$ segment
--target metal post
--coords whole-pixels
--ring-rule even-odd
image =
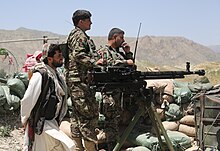
[[[48,41],[48,40],[47,36],[43,36],[43,44],[47,43]]]

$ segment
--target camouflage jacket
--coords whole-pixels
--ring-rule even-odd
[[[121,66],[125,65],[125,66],[127,65],[127,61],[125,60],[132,59],[133,61],[133,54],[132,52],[126,53],[125,53],[121,51],[119,50],[121,49],[115,49],[110,46],[106,45],[105,46],[105,47],[100,48],[98,51],[102,58],[106,59],[107,61],[107,66]]]
[[[98,53],[96,52],[96,48],[94,43],[92,39],[83,31],[80,28],[76,27],[76,28],[72,30],[68,37],[67,42],[69,49],[69,59],[67,69],[67,78],[69,78],[68,81],[73,82],[78,82],[80,81],[86,83],[86,78],[87,72],[90,68],[94,66],[96,62],[100,57]]]

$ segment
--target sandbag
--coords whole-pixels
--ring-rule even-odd
[[[194,126],[195,126],[195,119],[194,115],[188,115],[184,116],[184,117],[180,119],[180,123],[185,125]]]
[[[196,132],[195,127],[189,126],[188,125],[180,124],[179,127],[178,131],[183,133],[187,135],[187,136],[194,137],[195,137]]]
[[[20,105],[20,100],[21,100],[18,96],[14,95],[10,95],[10,99],[8,100],[7,101],[3,106],[4,110],[8,111],[15,110],[19,109]]]
[[[5,96],[7,100],[7,103],[11,102],[11,97],[10,90],[8,86],[2,86],[3,90],[4,90]]]
[[[7,83],[8,87],[9,85],[10,93],[17,96],[21,99],[22,99],[26,90],[24,83],[19,79],[18,78],[14,78],[12,79],[8,79]]]
[[[206,90],[207,91],[212,89],[213,87],[211,83],[198,83],[194,84],[189,84],[189,86],[188,86],[191,91],[197,93],[195,92],[200,92],[202,90]]]
[[[28,82],[29,84],[28,77],[28,73],[27,72],[23,72],[21,73],[17,73],[19,74],[15,77],[19,79],[24,83],[26,89],[28,86]]]
[[[183,116],[183,114],[181,110],[179,105],[172,103],[174,104],[170,104],[166,110],[165,112],[165,116],[167,121],[176,121],[182,118]]]
[[[180,132],[176,131],[169,131],[168,129],[167,134],[169,138],[172,143],[175,150],[176,151],[181,151],[184,149],[182,148],[187,148],[191,147],[191,139],[186,135]],[[145,133],[137,136],[135,140],[133,140],[133,144],[134,142],[137,146],[138,145],[144,146],[148,148],[152,151],[161,151],[161,150],[158,139],[156,136],[153,136],[149,133]],[[163,136],[162,135],[162,140],[165,146],[166,146],[165,140]],[[168,148],[167,146],[166,148]]]
[[[156,80],[147,80],[147,87],[152,87],[154,92],[155,97],[154,98],[154,99],[157,103],[161,105],[162,103],[163,105],[164,101],[168,102],[168,104],[173,102],[173,90],[174,88],[173,81],[169,79],[160,79]]]
[[[147,80],[147,86],[149,87],[153,87],[153,88],[156,94],[157,93],[161,93],[159,92],[163,91],[161,92],[169,95],[173,95],[173,87],[174,89],[173,81],[169,79],[164,79],[160,80]]]
[[[4,110],[7,111],[11,110],[11,109],[10,105],[6,102],[3,106]]]
[[[1,106],[7,101],[4,90],[1,85],[0,88],[0,106]]]
[[[184,87],[175,87],[174,90],[174,99],[177,104],[183,104],[191,101],[191,97],[193,96],[191,91],[188,87],[188,86]]]
[[[209,80],[206,76],[199,76],[198,78],[194,79],[193,84],[189,84],[189,89],[193,92],[198,92],[202,90],[206,90],[207,91],[212,89],[213,87]]]
[[[166,121],[162,122],[162,123],[165,130],[176,131],[178,130],[179,126],[180,123],[177,121]]]
[[[200,76],[196,78],[193,80],[194,85],[196,83],[210,83],[209,79],[205,76]]]
[[[182,87],[186,87],[190,84],[187,82],[182,82],[174,80],[173,81],[174,87],[178,87],[178,88]]]
[[[14,95],[11,95],[11,102],[9,103],[11,111],[12,110],[17,110],[20,106],[20,100],[21,100],[18,96]]]

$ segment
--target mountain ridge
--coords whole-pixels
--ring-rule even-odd
[[[220,54],[215,52],[211,49],[207,47],[188,39],[184,37],[160,36],[151,36],[145,35],[147,36],[140,37],[138,42],[136,58],[138,62],[147,62],[150,64],[158,66],[182,66],[187,61],[191,62],[191,64],[196,65],[205,62],[214,62],[220,60]],[[48,31],[42,31],[29,29],[22,27],[15,30],[6,30],[0,29],[0,48],[5,48],[11,51],[18,59],[17,60],[21,66],[26,58],[26,54],[31,53],[33,54],[36,50],[41,50],[43,42],[41,41],[13,42],[15,43],[1,43],[1,41],[21,39],[40,38],[44,36],[51,37],[58,37],[60,40],[49,40],[49,43],[55,43],[60,42],[58,43],[64,42],[68,35],[62,35],[58,34]],[[107,36],[92,36],[91,38],[93,39],[98,49],[101,46],[106,44],[107,40]],[[131,51],[134,52],[136,42],[136,38],[130,37],[124,37],[131,47]]]

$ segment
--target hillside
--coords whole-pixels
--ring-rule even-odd
[[[209,48],[218,53],[220,53],[220,45],[212,45],[208,46]]]
[[[137,59],[144,60],[149,60],[149,62],[153,62],[158,65],[175,65],[177,66],[182,64],[187,61],[188,61],[195,65],[204,62],[214,61],[218,61],[220,57],[220,56],[210,49],[204,46],[187,39],[182,37],[162,37],[146,36],[140,39],[139,52],[137,55]]]
[[[136,59],[139,61],[146,61],[152,64],[160,66],[165,65],[171,66],[175,64],[177,66],[182,66],[186,61],[190,61],[193,65],[199,64],[203,62],[216,61],[220,60],[220,54],[216,53],[209,48],[194,42],[183,37],[161,37],[149,36],[139,37],[138,47],[137,50]],[[23,28],[20,28],[16,30],[0,30],[0,41],[12,40],[21,39],[26,39],[41,38],[44,36],[55,37],[59,38],[58,42],[61,42],[65,40],[67,36],[65,35],[61,35],[46,31],[40,31]],[[5,48],[11,51],[16,57],[18,61],[19,65],[22,65],[25,59],[27,53],[32,53],[37,50],[41,50],[42,45],[42,41],[28,41],[24,42],[0,43],[0,48]],[[105,44],[107,40],[107,37],[100,37],[92,37],[96,43],[97,49],[101,45]],[[126,37],[126,41],[131,45],[132,51],[134,51],[135,44],[136,42],[136,38]],[[49,41],[50,42],[57,42],[57,40]]]

